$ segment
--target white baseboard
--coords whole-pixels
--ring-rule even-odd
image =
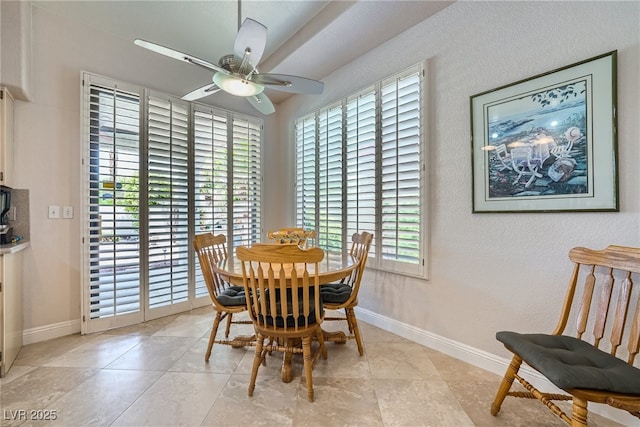
[[[358,307],[356,307],[357,318],[372,325],[448,355],[498,375],[503,376],[511,360],[484,351],[438,335]],[[624,411],[615,409],[607,405],[591,403],[589,407],[590,411],[620,423],[626,426],[639,425],[637,419]],[[520,370],[535,387],[546,391],[558,393],[562,392],[538,372],[523,364]]]
[[[77,320],[72,320],[29,329],[23,331],[23,344],[26,345],[31,344],[81,332],[81,323],[79,319]]]

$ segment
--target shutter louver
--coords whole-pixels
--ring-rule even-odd
[[[188,301],[188,106],[176,100],[155,98],[150,96],[148,100],[148,192],[149,256],[149,309]]]
[[[349,242],[352,234],[358,232],[367,231],[375,233],[376,226],[376,92],[372,89],[357,96],[348,99],[346,106],[346,139],[345,143],[346,153],[346,216],[347,238]],[[370,257],[374,258],[377,242],[375,238],[371,246]]]
[[[199,105],[194,113],[194,152],[195,210],[195,234],[208,233],[228,235],[227,221],[228,215],[228,187],[227,183],[228,175],[228,138],[227,124],[228,120],[226,114],[215,112],[211,110],[202,110]],[[202,275],[197,255],[196,260],[196,297],[206,296],[208,292]]]
[[[102,319],[140,311],[141,307],[140,286],[140,265],[138,231],[139,193],[138,179],[139,159],[139,95],[122,91],[117,88],[93,84],[87,81],[89,87],[88,112],[89,116],[88,191],[88,212],[89,302],[89,319]]]
[[[424,260],[426,255],[425,238],[426,229],[424,156],[423,149],[422,92],[423,66],[419,64],[342,101],[340,105],[330,106],[302,119],[296,120],[296,135],[298,183],[297,194],[297,223],[307,225],[307,218],[317,218],[318,244],[326,250],[349,251],[352,233],[366,231],[374,233],[368,264],[373,268],[425,278],[427,274]],[[309,200],[318,200],[316,205]]]
[[[316,129],[315,115],[301,120],[296,124],[296,164],[297,182],[296,192],[297,198],[296,207],[297,225],[305,229],[316,229],[316,192],[315,188],[316,184],[316,143],[315,139]]]
[[[329,109],[321,111],[319,115],[319,135],[318,139],[319,153],[319,209],[318,244],[329,251],[342,251],[343,246],[342,242],[343,238],[342,215],[343,206],[342,197],[343,164],[342,153],[342,107],[338,105]]]
[[[232,189],[233,211],[233,247],[246,246],[261,240],[261,124],[244,119],[235,118],[232,122],[233,134],[233,151],[232,155],[233,167]]]
[[[421,157],[420,150],[420,79],[417,73],[383,84],[381,91],[382,187],[381,191],[382,213],[382,235],[379,241],[383,259],[393,260],[413,264],[419,264],[421,259],[420,248],[420,190],[421,186],[420,161]]]

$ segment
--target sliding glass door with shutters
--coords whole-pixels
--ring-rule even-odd
[[[261,158],[262,122],[256,119],[185,102],[179,99],[90,74],[83,73],[83,132],[84,136],[83,167],[84,186],[83,195],[83,332],[92,332],[157,318],[209,303],[208,294],[191,243],[194,234],[205,232],[223,233],[229,237],[229,249],[259,241],[261,234]]]
[[[110,81],[94,76],[85,76],[84,81],[84,126],[88,139],[88,148],[83,157],[83,168],[86,177],[82,211],[85,223],[83,285],[83,330],[90,332],[139,322],[143,320],[143,300],[141,290],[142,276],[139,231],[140,192],[139,179],[140,149],[140,90],[126,85],[115,85]]]
[[[229,121],[227,115],[222,111],[197,105],[194,110],[194,190],[195,234],[207,233],[224,234],[228,241],[230,235],[228,231],[230,210],[228,204],[229,174],[228,159],[230,151],[228,137],[228,127]],[[196,267],[196,297],[208,296],[208,291],[199,267]],[[193,255],[197,263],[197,256]]]
[[[189,256],[190,250],[189,227],[189,199],[188,188],[189,158],[188,148],[189,104],[180,100],[151,93],[148,97],[147,111],[148,117],[147,152],[147,190],[148,282],[148,312],[145,319],[155,318],[189,309],[191,305],[189,298]]]

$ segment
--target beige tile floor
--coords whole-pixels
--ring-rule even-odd
[[[489,415],[489,407],[500,380],[498,376],[362,322],[361,327],[366,353],[360,358],[353,340],[344,345],[328,343],[328,360],[320,359],[313,372],[315,403],[307,402],[300,357],[293,357],[294,380],[287,384],[280,380],[280,358],[276,355],[268,357],[267,366],[260,369],[253,398],[246,395],[254,349],[215,345],[210,364],[203,361],[212,318],[212,309],[204,308],[129,327],[83,336],[78,334],[25,346],[7,377],[0,380],[1,425],[118,426],[361,426],[499,426],[503,427],[561,426],[565,425],[540,404],[534,401],[507,399],[498,418]],[[594,415],[590,426],[619,426],[609,420]],[[338,330],[344,322],[325,322],[325,329]],[[29,419],[33,416],[54,415],[56,419],[44,421]],[[237,333],[248,333],[251,325],[236,328]]]

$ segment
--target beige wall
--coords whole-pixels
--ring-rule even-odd
[[[560,296],[568,273],[567,250],[574,245],[601,247],[611,243],[640,246],[640,178],[639,85],[639,2],[628,2],[459,2],[325,78],[326,93],[319,97],[295,97],[279,106],[276,115],[265,120],[265,179],[266,229],[293,222],[293,120],[298,116],[419,61],[429,59],[429,182],[430,248],[431,278],[429,282],[370,272],[362,290],[361,307],[405,325],[493,354],[505,354],[493,337],[497,330],[511,328],[523,331],[552,329],[558,308],[551,300]],[[471,214],[471,193],[469,96],[502,85],[618,48],[620,213],[513,214]],[[33,15],[33,53],[32,102],[16,102],[15,187],[31,189],[31,247],[25,254],[25,328],[30,332],[79,321],[80,315],[80,129],[80,70],[85,70],[144,86],[144,68],[132,42],[55,18],[36,8]],[[71,205],[77,209],[74,220],[47,220],[47,205]],[[191,70],[172,64],[154,71],[154,79],[168,80]],[[222,106],[253,115],[244,104],[229,102]]]
[[[398,322],[393,326],[407,331],[416,328],[427,335],[453,341],[484,352],[506,356],[506,352],[495,339],[496,330],[511,329],[522,331],[551,331],[556,323],[559,304],[571,269],[567,259],[567,250],[576,245],[601,248],[611,244],[640,246],[640,134],[639,130],[640,104],[639,70],[640,34],[640,3],[636,2],[458,2],[325,78],[326,90],[322,97],[300,97],[288,100],[279,109],[279,130],[285,131],[279,141],[291,148],[294,142],[289,131],[295,118],[424,59],[428,59],[428,118],[431,124],[428,133],[429,200],[426,206],[430,216],[430,281],[425,281],[370,271],[361,290],[360,308]],[[618,131],[620,187],[620,213],[546,213],[472,214],[469,96],[592,57],[616,49],[618,53]],[[289,182],[295,172],[289,169]]]

